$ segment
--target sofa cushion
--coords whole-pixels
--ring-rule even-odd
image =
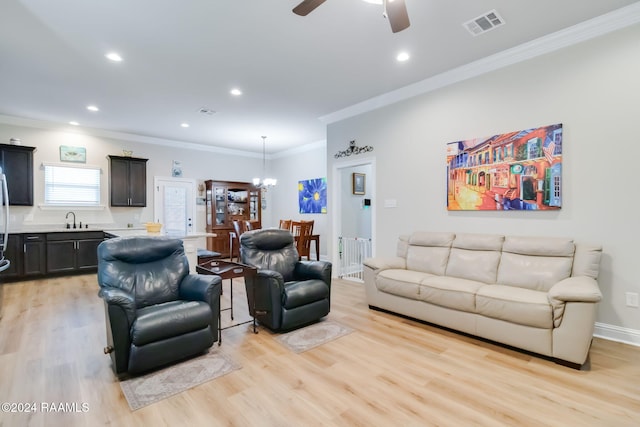
[[[516,254],[503,252],[500,261],[498,271],[497,284],[506,285],[529,289],[539,291],[547,291],[556,283],[570,276],[572,265],[572,258],[563,257],[541,256],[533,256]]]
[[[501,251],[505,237],[501,235],[489,234],[466,234],[456,234],[454,241],[452,243],[452,248],[466,249],[469,250],[492,251]]]
[[[506,236],[503,246],[503,252],[507,252],[516,254],[545,256],[556,257],[573,257],[575,250],[575,246],[572,239],[562,238],[519,236]]]
[[[432,276],[424,279],[420,282],[418,299],[441,306],[463,311],[472,312],[476,312],[476,295],[477,290],[486,284],[480,282],[453,277],[439,276]]]
[[[450,251],[451,245],[455,236],[453,233],[433,232],[414,232],[409,239],[409,246],[407,250],[407,269],[439,275],[444,275]]]
[[[458,234],[453,242],[446,269],[446,275],[461,278],[478,281],[486,283],[495,283],[504,237],[499,235],[467,234]]]
[[[486,285],[479,288],[476,294],[476,312],[485,316],[523,325],[541,328],[549,329],[553,328],[553,316],[552,307],[548,300],[547,293],[545,292],[511,286],[497,285]]]
[[[376,286],[380,291],[404,297],[415,299],[418,297],[419,291],[419,284],[424,278],[433,276],[429,274],[410,270],[392,269],[382,271],[377,275],[376,282]]]
[[[482,282],[486,284],[492,284],[496,282],[498,266],[500,259],[500,252],[492,251],[467,250],[463,249],[452,248],[446,270],[446,276],[461,278]]]
[[[514,286],[541,291],[547,291],[556,283],[571,276],[575,246],[571,239],[565,238],[506,236],[503,246],[503,251],[498,271],[497,284]]]

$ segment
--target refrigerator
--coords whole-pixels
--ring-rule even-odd
[[[1,167],[0,168],[0,234],[0,272],[4,271],[10,267],[10,260],[5,258],[5,253],[7,245],[8,237],[9,211],[9,204],[8,191],[6,177]]]
[[[6,178],[1,167],[0,168],[0,245],[0,319],[2,318],[3,294],[4,291],[1,277],[1,273],[10,267],[10,261],[4,257],[7,245],[8,237],[9,211],[9,202]]]

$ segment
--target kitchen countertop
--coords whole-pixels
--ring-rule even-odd
[[[73,229],[73,228],[66,229],[64,225],[54,224],[38,224],[36,225],[24,225],[17,227],[9,227],[9,233],[40,233],[63,232],[70,232],[103,231],[108,232],[118,230],[146,230],[145,226],[130,228],[113,225],[100,225],[102,224],[90,225],[87,229],[86,227]]]
[[[145,227],[122,227],[111,225],[103,225],[105,226],[96,225],[85,228],[68,229],[63,226],[55,224],[42,224],[38,225],[23,226],[18,228],[10,228],[8,232],[12,234],[31,233],[46,233],[69,232],[104,232],[117,237],[140,236],[150,236],[159,237],[168,236],[167,234],[159,232],[152,233],[147,231]],[[216,237],[215,233],[196,232],[185,235],[172,235],[169,237],[184,239],[204,237]]]
[[[212,233],[199,232],[187,234],[181,234],[171,235],[159,232],[148,232],[145,228],[141,229],[134,229],[128,228],[130,229],[107,230],[103,230],[108,234],[119,237],[147,236],[156,237],[170,237],[182,239],[186,239],[204,237],[216,237],[216,234]]]

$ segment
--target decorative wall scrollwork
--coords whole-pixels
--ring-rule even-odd
[[[337,159],[341,158],[373,151],[373,146],[366,146],[360,147],[356,146],[355,140],[349,141],[349,147],[345,150],[340,151],[333,156]]]

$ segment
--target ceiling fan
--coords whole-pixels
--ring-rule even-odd
[[[383,15],[389,20],[393,34],[399,32],[409,27],[410,24],[404,0],[382,0],[384,7]],[[293,9],[294,13],[301,16],[305,16],[311,12],[327,0],[304,0]]]

